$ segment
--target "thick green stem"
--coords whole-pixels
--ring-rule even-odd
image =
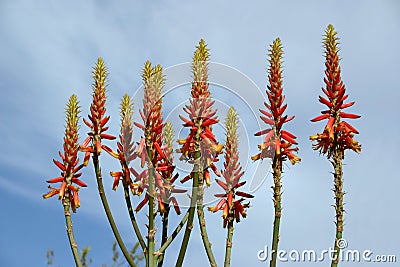
[[[337,267],[340,259],[339,257],[341,248],[339,243],[342,238],[343,230],[343,218],[344,210],[343,199],[344,195],[343,186],[342,160],[342,152],[336,148],[333,155],[333,160],[332,164],[333,164],[335,170],[334,177],[334,189],[333,189],[335,196],[335,200],[336,222],[335,220],[336,228],[336,234],[334,248],[334,253],[331,265],[331,267]]]
[[[66,197],[63,204],[64,208],[64,212],[66,223],[66,228],[70,244],[71,249],[74,259],[75,263],[77,267],[82,267],[82,263],[81,262],[77,244],[75,240],[73,230],[71,217],[70,210],[70,203],[69,196],[66,196]]]
[[[97,153],[93,153],[92,157],[98,186],[98,191],[108,220],[112,229],[113,233],[120,248],[129,265],[135,267],[136,265],[134,261],[126,247],[120,235],[109,207],[108,201],[106,197],[102,180],[102,174],[98,156]]]
[[[197,211],[197,212],[200,228],[203,244],[206,251],[207,256],[210,263],[210,266],[214,267],[217,266],[214,255],[213,254],[210,241],[209,242],[206,226],[206,222],[204,216],[203,196],[204,194],[203,181],[203,177],[201,174],[199,177],[199,185],[200,185],[198,194]]]
[[[280,155],[275,155],[273,161],[272,170],[273,168],[273,175],[274,185],[272,188],[274,193],[273,197],[275,216],[274,215],[273,231],[273,235],[271,253],[270,267],[276,267],[277,255],[279,239],[279,234],[281,214],[282,207],[281,206],[281,181],[282,167],[282,163]]]
[[[167,206],[164,215],[163,213],[162,224],[162,244],[161,242],[162,246],[166,241],[168,237],[168,232],[169,214],[170,208],[171,207]]]
[[[155,182],[155,169],[152,165],[152,154],[151,147],[147,144],[148,166],[149,175],[148,180],[148,188],[147,192],[149,201],[149,208],[148,212],[149,212],[148,216],[149,220],[148,229],[148,251],[147,264],[146,266],[150,267],[154,267],[156,264],[156,258],[154,253],[155,251],[155,245],[154,240],[156,231],[154,227],[155,215],[155,207],[154,196],[156,195]]]
[[[127,207],[131,222],[133,228],[138,239],[140,245],[142,249],[145,256],[147,257],[146,250],[147,252],[147,248],[146,245],[142,236],[138,225],[135,217],[130,198],[128,185],[124,182],[123,183],[124,191],[124,195]]]
[[[169,205],[167,206],[162,218],[162,237],[161,246],[165,244],[168,238],[168,229],[169,215],[170,207]],[[164,254],[160,254],[158,260],[158,267],[162,267],[163,265],[164,258]]]
[[[233,220],[228,223],[227,234],[226,247],[225,254],[224,267],[229,267],[230,265],[231,258],[231,254],[233,238],[234,227],[233,226]]]
[[[176,267],[181,267],[183,263],[189,240],[193,226],[194,216],[197,201],[199,186],[199,164],[198,162],[194,164],[193,175],[193,181],[191,198],[190,205],[188,212],[189,213],[185,231],[180,250],[176,265]],[[198,161],[200,157],[200,152],[198,149],[195,153],[195,161]]]
[[[189,210],[182,219],[181,221],[171,235],[161,247],[156,253],[158,255],[162,255],[162,253],[164,253],[167,248],[179,233],[187,221],[189,216]]]

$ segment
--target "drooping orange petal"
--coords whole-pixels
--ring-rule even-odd
[[[330,117],[330,114],[324,114],[320,115],[316,117],[311,120],[313,122],[322,121],[320,120],[326,119]]]
[[[276,137],[275,144],[275,151],[277,152],[274,152],[278,155],[280,155],[281,151],[281,143],[279,139],[277,138]]]
[[[179,215],[181,214],[181,212],[177,201],[175,197],[171,197],[171,202],[172,200],[173,206],[174,208],[176,213]]]
[[[54,164],[63,171],[67,170],[66,169],[64,165],[60,162],[56,160],[53,159]]]
[[[59,194],[59,189],[51,187],[50,185],[49,187],[48,187],[51,191],[47,193],[42,195],[43,198],[46,199],[58,194]]]
[[[59,197],[57,198],[62,199],[64,197],[66,186],[67,184],[64,180],[60,187],[59,192]]]
[[[227,205],[226,204],[223,208],[223,215],[222,216],[224,219],[227,218],[229,211],[229,206]]]
[[[182,178],[180,182],[183,183],[191,179],[191,177],[192,176],[189,175],[185,176],[183,179]]]
[[[274,121],[266,117],[262,116],[259,117],[265,122],[265,123],[270,125],[274,125],[276,123]]]
[[[222,181],[218,179],[215,179],[215,180],[224,190],[228,190],[228,188],[227,184]]]
[[[119,154],[116,152],[112,150],[112,149],[105,145],[101,145],[102,149],[103,149],[109,154],[113,157],[117,159],[119,159]]]
[[[116,138],[116,137],[111,135],[102,133],[101,135],[100,133],[100,137],[104,139],[111,140],[117,139]]]
[[[361,117],[360,115],[348,113],[341,112],[340,115],[340,117],[345,118],[356,119]]]
[[[148,201],[148,195],[146,194],[145,198],[139,203],[135,210],[135,212],[138,212],[142,207],[143,209],[143,207]]]
[[[271,131],[273,129],[264,129],[266,130],[262,130],[254,134],[256,136],[260,136],[265,134]]]
[[[99,155],[100,154],[102,149],[101,146],[101,142],[99,141],[97,141],[96,144],[95,148],[96,146],[96,151]]]
[[[233,198],[233,194],[232,193],[228,193],[227,198],[228,196],[228,204],[230,208],[232,206]]]
[[[259,153],[251,157],[252,160],[255,161],[261,158],[261,153]]]
[[[204,178],[207,186],[210,186],[210,182],[211,184],[210,179],[210,174],[208,170],[204,170]]]
[[[224,198],[220,200],[215,207],[208,207],[208,210],[214,212],[215,212],[223,208],[226,203],[226,199]]]
[[[84,182],[77,178],[72,178],[72,182],[82,187],[87,187],[87,186]]]
[[[281,131],[281,134],[282,138],[283,138],[289,142],[293,144],[298,144],[296,140],[289,135],[288,132]]]
[[[236,191],[236,195],[248,198],[254,198],[254,196],[250,194],[244,192],[238,191]]]
[[[61,182],[65,179],[64,178],[60,176],[60,177],[53,178],[49,180],[45,181],[48,183],[56,183]]]

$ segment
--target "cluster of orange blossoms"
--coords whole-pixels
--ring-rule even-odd
[[[293,165],[301,159],[293,153],[298,151],[298,147],[292,147],[293,145],[297,145],[296,136],[286,130],[282,130],[282,125],[294,119],[294,116],[283,115],[287,107],[287,104],[283,105],[285,97],[282,93],[282,76],[281,63],[283,51],[279,37],[273,43],[269,51],[270,63],[268,79],[269,77],[269,84],[266,92],[268,97],[269,103],[264,103],[267,109],[267,110],[260,109],[260,112],[265,116],[259,116],[266,124],[270,125],[270,128],[260,131],[255,134],[257,136],[265,135],[263,143],[258,146],[260,151],[261,152],[251,158],[254,160],[269,158],[274,158],[274,156],[279,156],[283,160],[289,159]]]
[[[107,71],[103,61],[100,57],[93,72],[94,83],[93,86],[93,100],[90,107],[90,115],[88,115],[89,121],[83,119],[84,122],[91,130],[81,146],[78,145],[78,131],[79,109],[75,94],[71,97],[67,107],[67,118],[66,135],[64,139],[64,155],[60,154],[64,163],[54,160],[54,163],[63,171],[62,176],[52,179],[47,182],[51,183],[62,182],[62,186],[58,189],[50,187],[51,191],[42,197],[47,198],[58,193],[60,199],[64,198],[66,188],[70,191],[68,195],[71,201],[71,206],[74,212],[80,206],[78,193],[79,187],[71,185],[71,182],[81,186],[87,186],[77,178],[82,174],[76,173],[84,166],[88,164],[91,154],[99,155],[103,149],[107,151],[113,151],[108,147],[101,144],[102,139],[112,140],[116,137],[104,133],[109,128],[105,125],[109,121],[110,117],[105,115],[106,110],[105,106],[106,102],[106,87]],[[84,163],[76,167],[78,162],[77,155],[78,151],[85,152]]]
[[[148,168],[139,173],[132,168],[130,168],[131,173],[136,177],[135,182],[138,182],[137,194],[141,194],[144,190],[149,188],[148,177],[150,174],[149,169],[154,167],[155,185],[156,190],[153,192],[147,192],[143,200],[140,202],[135,210],[138,211],[149,201],[149,193],[158,200],[158,210],[162,215],[165,211],[165,205],[172,202],[176,212],[180,215],[180,209],[175,197],[171,197],[171,193],[182,193],[187,191],[174,188],[172,184],[178,176],[171,177],[175,167],[169,154],[164,151],[170,151],[170,145],[162,145],[163,137],[162,131],[164,126],[162,115],[162,97],[161,92],[165,80],[162,72],[162,68],[159,64],[153,68],[148,60],[145,64],[142,75],[144,83],[144,88],[143,111],[139,111],[145,125],[135,122],[133,123],[145,132],[138,146],[137,154],[141,159],[141,166],[144,167],[146,161],[148,164]]]
[[[121,165],[122,171],[114,172],[110,172],[110,174],[114,179],[113,188],[111,189],[116,190],[118,186],[121,179],[125,185],[130,187],[131,191],[135,194],[137,192],[138,186],[137,184],[134,184],[131,178],[129,167],[130,163],[137,157],[136,148],[132,139],[133,135],[132,114],[133,107],[130,99],[129,95],[125,94],[123,98],[121,104],[121,125],[119,139],[117,143],[117,152],[113,151],[109,148],[105,149],[110,155],[119,160]]]
[[[106,90],[107,70],[102,59],[103,58],[99,58],[93,73],[94,82],[93,87],[93,100],[90,107],[90,113],[88,117],[90,121],[83,119],[84,123],[92,130],[88,134],[88,136],[81,145],[80,150],[81,151],[85,152],[84,163],[86,165],[88,164],[91,154],[95,154],[100,155],[102,149],[108,151],[112,150],[101,143],[102,139],[114,140],[117,137],[104,133],[109,129],[106,125],[110,118],[110,116],[105,116],[106,110],[105,103],[106,105]]]
[[[352,106],[356,102],[343,103],[349,97],[347,96],[345,86],[341,78],[341,72],[339,64],[338,45],[338,38],[332,25],[329,25],[325,34],[324,42],[326,62],[325,63],[326,68],[324,81],[327,88],[321,88],[327,98],[320,96],[318,100],[329,108],[322,111],[322,115],[318,116],[310,121],[315,122],[327,119],[328,121],[323,132],[319,134],[310,137],[310,139],[318,142],[312,147],[316,150],[320,150],[320,153],[327,154],[329,159],[332,155],[334,147],[338,148],[341,152],[341,157],[344,158],[344,150],[349,149],[359,153],[361,150],[361,145],[353,139],[354,134],[358,134],[358,131],[348,123],[341,120],[345,118],[356,119],[360,117],[359,115],[343,112],[341,110]]]
[[[203,181],[210,186],[210,174],[208,168],[210,167],[217,176],[221,175],[214,163],[218,161],[218,155],[222,153],[223,145],[218,144],[212,130],[212,125],[218,123],[216,114],[217,110],[211,108],[215,101],[211,101],[208,80],[208,63],[209,53],[204,40],[201,40],[194,54],[192,65],[193,78],[190,103],[184,107],[184,111],[189,115],[189,119],[179,116],[184,123],[183,127],[190,127],[190,132],[185,139],[179,139],[178,142],[182,147],[176,151],[182,154],[181,159],[189,160],[189,163],[198,163],[203,173]],[[192,173],[181,180],[182,183],[192,178]]]
[[[79,150],[78,135],[79,108],[77,99],[75,95],[72,95],[69,100],[66,110],[66,121],[64,143],[63,147],[64,149],[64,153],[59,152],[62,162],[53,159],[53,161],[58,168],[62,171],[61,176],[48,180],[47,182],[52,184],[61,182],[60,188],[55,188],[49,185],[50,192],[43,195],[44,199],[57,195],[61,201],[67,200],[69,202],[74,213],[80,205],[80,202],[78,192],[80,188],[78,186],[86,187],[85,183],[78,178],[81,176],[80,170],[84,165],[82,164],[78,165],[79,160],[77,155]],[[77,185],[76,187],[73,183]]]
[[[175,188],[173,184],[178,177],[178,173],[173,174],[174,169],[173,160],[173,136],[174,134],[171,122],[166,122],[164,126],[163,135],[163,149],[166,159],[164,166],[167,166],[163,169],[159,169],[161,176],[163,179],[163,185],[166,193],[162,197],[162,203],[169,205],[172,201],[173,206],[178,216],[181,212],[179,206],[176,199],[171,193],[185,193],[187,190]]]
[[[216,178],[216,182],[225,190],[225,193],[219,194],[215,194],[215,196],[221,198],[215,207],[209,207],[208,210],[216,213],[219,210],[223,210],[223,226],[226,227],[226,225],[236,219],[236,223],[240,221],[240,216],[246,217],[245,209],[249,207],[249,203],[241,204],[245,199],[243,198],[253,198],[253,195],[236,190],[247,182],[238,182],[244,173],[239,161],[237,127],[238,121],[237,114],[232,106],[228,112],[226,123],[226,131],[225,154],[224,170],[221,171],[222,175],[225,179],[225,182]],[[237,200],[235,200],[235,196],[243,197]]]

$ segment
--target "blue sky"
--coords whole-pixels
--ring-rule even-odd
[[[333,245],[334,219],[331,167],[328,161],[312,149],[308,137],[320,131],[324,125],[308,123],[323,108],[317,101],[323,82],[323,60],[322,35],[328,24],[334,25],[341,39],[341,62],[343,77],[351,100],[357,103],[351,110],[363,116],[353,124],[361,133],[357,137],[363,147],[362,154],[347,153],[344,170],[346,211],[344,236],[350,249],[371,250],[376,254],[395,254],[400,259],[398,244],[400,238],[398,206],[400,199],[397,160],[399,132],[398,103],[400,97],[398,81],[400,56],[398,52],[400,37],[400,2],[394,1],[256,1],[246,4],[241,1],[206,1],[186,3],[179,1],[156,1],[149,3],[134,1],[107,2],[103,1],[0,1],[0,88],[2,95],[0,109],[1,154],[0,159],[0,266],[44,266],[46,249],[55,249],[55,262],[61,266],[73,266],[73,260],[69,250],[61,204],[56,199],[42,200],[41,195],[46,192],[45,180],[57,176],[58,171],[52,163],[62,145],[65,104],[72,93],[77,94],[82,107],[82,115],[86,116],[91,99],[91,70],[98,57],[103,57],[109,69],[108,110],[112,117],[111,132],[117,133],[119,100],[128,92],[139,104],[140,72],[145,61],[149,60],[166,68],[189,61],[199,40],[203,37],[211,50],[211,60],[233,68],[247,77],[249,88],[229,88],[235,92],[241,91],[251,108],[257,111],[264,101],[257,96],[265,89],[268,45],[277,37],[281,38],[284,49],[284,91],[287,95],[288,113],[297,116],[287,127],[298,136],[302,162],[295,166],[286,166],[283,181],[283,212],[280,249],[312,249],[320,251]],[[267,266],[266,262],[257,261],[257,251],[270,244],[273,215],[271,179],[267,179],[256,192],[247,218],[235,228],[232,266]],[[82,205],[73,219],[79,247],[90,245],[95,267],[110,262],[113,238],[100,203],[92,170],[86,169],[82,177],[89,186],[80,192]],[[252,117],[240,99],[223,91],[222,86],[233,87],[228,80],[240,78],[236,75],[227,77],[225,84],[211,87],[213,96],[222,103],[220,118],[224,118],[223,105],[237,105],[244,128],[250,129]],[[129,246],[135,243],[120,193],[107,190],[120,230]],[[219,215],[208,215],[209,230],[218,263],[222,264],[225,235]],[[186,257],[186,266],[207,266],[206,258],[196,227]],[[190,91],[190,86],[181,86],[168,96],[177,101]],[[167,266],[174,266],[179,240],[168,251]],[[248,144],[249,155],[256,151],[253,145],[260,141],[250,134],[240,142]],[[328,262],[318,263],[281,263],[282,266],[326,266]],[[165,106],[167,114],[183,114],[178,110],[174,111],[173,100]],[[117,167],[116,163],[104,159],[103,169],[107,171]],[[209,75],[217,84],[220,79],[216,72]],[[257,167],[248,161],[247,168],[250,173]],[[363,266],[363,263],[345,263],[344,266]],[[178,126],[178,120],[171,115],[171,120]],[[142,212],[139,217],[143,222],[145,216]],[[81,137],[87,130],[82,126]],[[185,79],[190,83],[190,72]]]

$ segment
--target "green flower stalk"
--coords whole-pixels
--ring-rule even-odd
[[[82,266],[76,242],[74,236],[70,211],[76,212],[76,210],[80,205],[78,192],[80,188],[78,186],[86,187],[85,183],[78,178],[82,175],[78,172],[83,166],[83,164],[77,166],[79,161],[78,156],[79,147],[78,140],[78,131],[79,111],[80,113],[78,102],[76,95],[72,95],[69,100],[66,110],[66,121],[64,143],[63,147],[64,149],[64,153],[59,152],[62,162],[55,160],[53,160],[56,166],[62,171],[60,176],[46,181],[49,183],[57,183],[61,182],[61,186],[58,188],[54,188],[49,185],[50,192],[43,195],[44,199],[57,195],[62,202],[64,208],[64,212],[66,223],[67,232],[71,248],[74,258],[76,266]]]
[[[157,198],[156,185],[156,172],[155,168],[157,163],[156,147],[159,148],[161,143],[162,121],[161,107],[162,101],[161,96],[161,92],[164,81],[161,66],[154,67],[153,69],[149,61],[147,61],[144,68],[142,77],[144,82],[145,96],[143,101],[144,107],[143,113],[145,118],[143,118],[145,124],[143,129],[144,131],[144,137],[140,143],[146,145],[138,149],[144,151],[141,153],[142,165],[147,159],[148,167],[148,175],[147,184],[142,185],[147,187],[147,191],[144,199],[135,210],[139,210],[141,206],[148,202],[148,215],[149,221],[148,228],[147,245],[148,249],[147,266],[155,266],[156,262],[155,251],[155,235],[156,231],[155,226],[155,199]],[[158,128],[154,130],[156,126]]]
[[[232,106],[228,112],[226,120],[226,131],[225,154],[224,170],[222,170],[222,175],[225,179],[226,182],[216,179],[217,183],[225,190],[225,193],[215,195],[216,197],[220,197],[221,199],[215,207],[209,207],[208,210],[214,212],[221,210],[223,211],[223,228],[227,227],[227,236],[226,245],[224,266],[230,266],[231,254],[233,241],[234,221],[239,222],[241,217],[245,218],[247,215],[245,209],[249,207],[249,203],[241,204],[247,198],[253,198],[253,195],[237,190],[247,182],[238,182],[244,173],[239,161],[238,142],[237,127],[238,129],[238,117],[235,110]],[[242,197],[236,200],[236,196]]]
[[[311,120],[313,122],[324,120],[328,120],[323,132],[309,138],[317,143],[313,145],[313,150],[318,150],[330,159],[334,169],[334,185],[335,203],[334,207],[336,212],[336,232],[334,248],[334,253],[331,265],[333,267],[338,266],[340,251],[339,243],[343,235],[344,218],[343,220],[344,210],[343,198],[345,193],[343,190],[343,173],[342,168],[345,150],[352,150],[357,153],[361,153],[361,145],[353,139],[354,135],[359,133],[356,129],[348,123],[341,119],[356,119],[361,116],[355,114],[342,112],[342,110],[355,104],[355,102],[344,103],[348,96],[346,92],[345,86],[341,78],[341,70],[339,65],[338,44],[339,39],[332,25],[328,25],[324,38],[325,56],[326,60],[325,65],[326,68],[324,82],[326,87],[322,89],[327,98],[320,96],[319,101],[329,109],[321,111],[322,115],[318,116]]]
[[[159,164],[160,168],[159,168],[163,181],[163,185],[165,192],[162,201],[165,207],[165,211],[161,214],[162,218],[162,233],[161,246],[159,250],[155,252],[158,258],[158,267],[162,266],[164,262],[165,251],[178,234],[183,227],[187,221],[189,213],[187,212],[176,227],[174,231],[168,237],[169,218],[170,210],[172,205],[176,213],[179,215],[181,211],[176,199],[173,195],[175,193],[184,193],[188,190],[179,189],[175,188],[174,183],[178,177],[178,173],[174,174],[175,166],[173,160],[173,139],[174,133],[172,125],[168,120],[165,124],[163,131],[163,144],[162,148],[165,155],[164,161]]]
[[[135,126],[144,131],[138,146],[137,154],[141,161],[141,167],[144,168],[147,161],[149,167],[139,174],[132,167],[131,170],[139,184],[136,194],[140,196],[145,190],[149,191],[149,171],[157,166],[158,162],[158,158],[153,156],[157,154],[164,156],[161,152],[163,122],[161,110],[162,108],[162,103],[161,92],[165,80],[163,75],[161,66],[152,67],[151,63],[147,61],[144,66],[142,74],[144,85],[144,89],[143,110],[139,110],[143,123],[134,122]],[[135,211],[139,211],[149,200],[149,196],[146,192],[145,198],[138,206]],[[152,197],[156,193],[154,187]]]
[[[89,121],[84,119],[84,123],[89,127],[91,131],[81,146],[79,150],[86,152],[84,164],[88,163],[90,155],[92,155],[93,164],[95,172],[98,187],[98,191],[108,220],[112,229],[113,233],[120,248],[130,266],[135,266],[134,261],[123,241],[115,222],[108,203],[104,188],[102,174],[99,157],[103,149],[108,152],[112,150],[102,143],[102,139],[111,140],[115,139],[115,137],[105,133],[109,129],[106,125],[110,118],[109,116],[105,116],[106,110],[106,93],[107,71],[106,67],[102,58],[99,58],[93,72],[93,76],[94,82],[92,86],[93,88],[93,100],[90,107],[90,115],[88,115]]]
[[[136,148],[132,139],[133,135],[132,114],[133,107],[130,99],[129,95],[125,94],[121,102],[120,112],[121,114],[121,122],[119,140],[117,143],[117,147],[118,147],[116,152],[107,148],[106,151],[115,158],[119,160],[122,168],[122,172],[109,172],[114,179],[112,190],[116,190],[121,180],[128,187],[129,187],[133,194],[136,194],[137,189],[138,185],[133,183],[130,173],[129,168],[130,163],[135,159],[136,159],[137,155],[135,152]]]
[[[211,102],[208,79],[208,70],[209,50],[205,44],[204,40],[200,40],[192,60],[192,68],[193,78],[190,103],[184,107],[184,111],[189,115],[189,119],[182,116],[180,117],[184,123],[183,126],[190,128],[190,132],[186,138],[177,141],[182,147],[176,151],[181,154],[181,160],[185,160],[194,165],[192,172],[180,181],[183,182],[193,179],[190,207],[188,211],[189,215],[181,247],[176,266],[182,266],[187,247],[193,226],[194,215],[196,207],[198,216],[203,243],[211,266],[217,266],[211,248],[211,244],[208,239],[204,217],[203,197],[204,191],[203,184],[210,185],[210,168],[219,176],[221,175],[214,164],[222,150],[223,146],[218,144],[212,130],[212,125],[218,122],[216,115],[217,111],[212,108],[214,101]]]
[[[173,169],[170,168],[165,170],[163,177],[164,179],[166,192],[163,201],[165,207],[165,211],[162,215],[162,234],[161,245],[165,244],[168,238],[168,227],[170,207],[169,203],[170,201],[171,193],[168,189],[171,185],[170,181],[171,181]],[[163,136],[164,152],[168,161],[171,165],[173,162],[173,136],[174,134],[172,126],[170,122],[166,122],[163,132]],[[158,267],[162,267],[164,258],[162,254],[159,258]],[[179,206],[175,206],[178,208],[179,215],[180,213]]]
[[[166,210],[165,202],[167,191],[165,181],[162,172],[174,170],[174,166],[168,164],[168,160],[163,149],[162,140],[162,131],[164,126],[162,115],[162,91],[165,81],[162,68],[160,65],[153,67],[148,60],[144,66],[142,76],[144,84],[144,91],[143,108],[140,112],[144,125],[134,122],[136,126],[143,130],[144,134],[139,144],[137,153],[141,160],[141,165],[143,168],[147,161],[147,168],[139,175],[132,167],[131,170],[139,184],[137,195],[140,195],[144,191],[146,191],[145,197],[138,205],[135,211],[140,211],[144,205],[148,204],[148,216],[149,220],[147,242],[148,252],[147,266],[155,266],[159,258],[155,250],[155,234],[157,230],[155,227],[155,216],[158,212],[162,217]],[[156,211],[156,201],[158,205],[158,209]]]
[[[108,148],[101,144],[103,139],[111,140],[115,140],[115,137],[105,133],[109,129],[106,125],[110,118],[109,116],[105,116],[106,108],[105,106],[106,102],[106,88],[107,70],[102,59],[103,58],[99,58],[95,67],[93,73],[94,84],[92,85],[93,89],[93,100],[90,107],[90,115],[88,115],[89,121],[87,121],[84,117],[83,121],[91,130],[87,137],[81,146],[80,151],[86,152],[85,155],[84,164],[87,165],[91,154],[94,156],[98,157],[103,149]]]
[[[140,245],[146,257],[147,247],[139,228],[132,206],[130,196],[130,192],[136,196],[139,185],[133,182],[132,179],[129,166],[132,161],[137,158],[136,147],[132,139],[133,137],[133,120],[132,122],[133,106],[131,100],[128,94],[124,94],[120,107],[121,121],[119,140],[117,143],[117,151],[110,150],[107,146],[105,149],[110,155],[119,160],[121,167],[121,171],[114,172],[110,172],[110,174],[114,179],[113,190],[116,190],[120,182],[123,184],[125,200],[130,218],[132,226],[138,239]]]
[[[168,237],[168,229],[170,209],[172,203],[175,210],[178,215],[181,213],[179,206],[176,199],[172,194],[175,193],[183,193],[187,190],[175,189],[173,183],[178,177],[178,174],[173,174],[174,169],[173,160],[173,139],[174,133],[171,122],[167,121],[165,124],[163,131],[163,150],[166,157],[165,167],[161,174],[163,179],[163,183],[165,194],[163,197],[162,202],[166,210],[161,214],[162,218],[162,233],[161,246],[167,243]],[[165,251],[164,254],[160,254],[159,259],[158,266],[161,267],[163,263]]]
[[[283,94],[282,79],[282,73],[281,64],[283,52],[281,42],[278,37],[270,47],[269,54],[269,60],[270,66],[268,72],[269,83],[267,86],[267,94],[269,102],[265,104],[267,110],[259,110],[264,115],[260,118],[270,127],[255,134],[257,136],[265,135],[263,143],[259,145],[260,153],[252,157],[253,161],[265,158],[272,158],[272,166],[274,186],[272,186],[273,192],[273,198],[275,213],[273,227],[272,252],[272,256],[270,262],[270,267],[275,267],[276,265],[279,237],[279,233],[282,207],[281,202],[282,195],[281,190],[281,181],[283,169],[283,162],[289,159],[292,164],[299,162],[300,158],[294,154],[298,149],[295,135],[281,128],[284,124],[292,120],[294,116],[289,117],[284,114],[288,104],[283,105],[285,97]]]

